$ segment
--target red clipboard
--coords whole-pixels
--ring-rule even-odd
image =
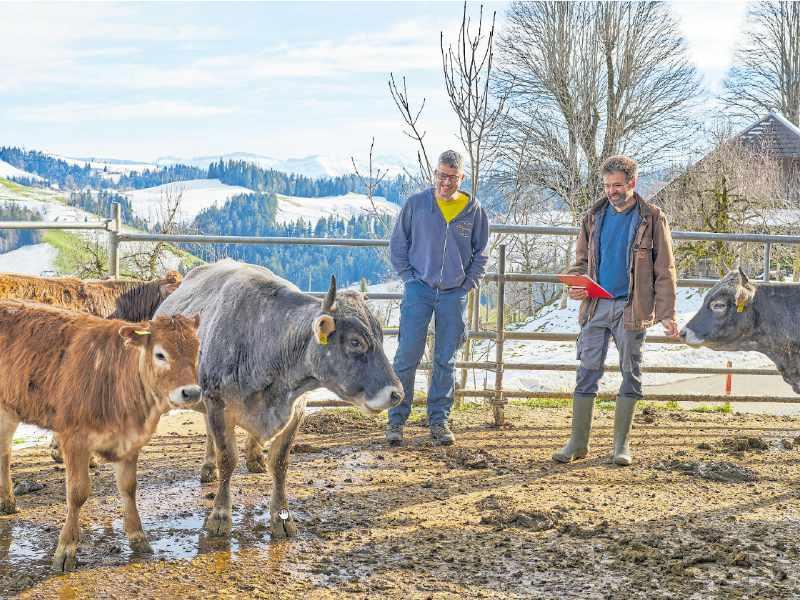
[[[596,282],[587,276],[583,275],[557,274],[557,276],[562,283],[571,287],[580,287],[585,288],[590,298],[594,298],[613,299],[613,296]]]

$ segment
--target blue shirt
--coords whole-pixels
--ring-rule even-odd
[[[623,213],[617,212],[609,202],[604,215],[599,240],[599,254],[598,283],[616,298],[627,298],[629,289],[629,249],[639,223],[639,213],[637,204]]]

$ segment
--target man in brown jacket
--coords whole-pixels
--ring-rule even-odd
[[[628,441],[636,402],[642,398],[640,365],[646,329],[659,321],[669,336],[677,337],[678,330],[675,319],[676,277],[670,230],[665,217],[658,207],[643,200],[636,192],[637,163],[627,156],[612,156],[603,163],[601,171],[606,196],[594,204],[583,219],[576,245],[576,262],[568,269],[568,273],[588,275],[613,295],[613,299],[589,299],[585,288],[570,287],[569,298],[582,300],[579,316],[581,330],[577,345],[578,368],[573,399],[572,434],[567,444],[552,456],[555,461],[566,462],[588,455],[594,404],[608,349],[609,336],[613,338],[618,351],[622,380],[616,402],[612,461],[618,465],[630,465],[632,461]]]

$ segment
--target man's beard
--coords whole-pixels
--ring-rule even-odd
[[[608,197],[609,201],[614,207],[619,208],[625,206],[628,202],[630,198],[627,194],[622,193],[620,194],[613,194]]]

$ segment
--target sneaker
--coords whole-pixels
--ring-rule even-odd
[[[403,424],[389,424],[386,429],[385,436],[387,442],[391,445],[396,446],[402,444],[403,440]]]
[[[449,428],[446,422],[442,424],[435,424],[430,426],[431,436],[435,444],[442,445],[452,445],[455,441],[455,436]]]

